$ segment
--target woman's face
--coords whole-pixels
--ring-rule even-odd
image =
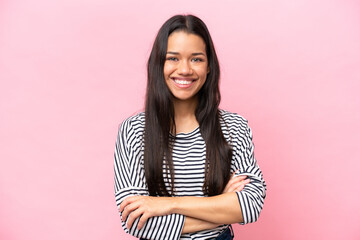
[[[206,46],[202,38],[197,35],[180,31],[171,33],[168,39],[168,44],[166,56],[166,60],[164,66],[164,75],[167,86],[177,100],[186,101],[184,100],[196,101],[196,95],[204,84],[206,80],[207,74],[209,72],[207,55],[206,54]]]

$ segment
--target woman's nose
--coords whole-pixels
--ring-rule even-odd
[[[184,74],[189,75],[187,74],[192,74],[192,70],[191,66],[188,61],[181,61],[179,65],[178,70],[179,74]]]

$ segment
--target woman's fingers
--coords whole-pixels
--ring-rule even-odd
[[[129,230],[132,226],[136,218],[140,217],[143,212],[139,207],[138,209],[137,209],[130,214],[128,219],[127,222],[127,227]]]
[[[238,187],[234,192],[239,192],[243,190],[245,186],[246,185],[242,185]]]
[[[137,228],[139,231],[144,225],[148,219],[148,218],[152,216],[150,215],[145,213],[140,217]]]
[[[231,184],[234,179],[235,173],[237,172],[234,172],[231,176],[229,181],[225,187],[225,188],[223,192],[227,192],[227,190]]]
[[[119,211],[122,210],[121,215],[122,221],[127,221],[128,228],[132,228],[131,227],[136,219],[139,218],[138,229],[142,228],[148,219],[149,217],[156,216],[161,216],[166,215],[170,213],[170,209],[171,197],[161,197],[139,196],[135,197],[130,197],[125,199],[119,208]]]
[[[136,201],[136,202],[129,204],[126,206],[121,215],[122,215],[122,220],[125,221],[129,214],[135,210],[136,209],[140,207],[140,201]]]
[[[244,179],[246,180],[242,180],[233,184],[229,189],[229,192],[241,191],[245,186],[247,184],[250,182],[250,179]]]
[[[223,193],[230,192],[234,189],[234,184],[236,184],[246,179],[248,177],[245,175],[235,176],[234,175],[233,173],[233,175],[234,177],[231,178],[225,187],[224,191],[223,192]]]
[[[236,181],[235,178],[232,177],[229,181],[225,187],[223,191],[223,193],[229,192],[229,189],[234,182]]]
[[[142,196],[131,196],[129,197],[128,197],[121,203],[119,208],[119,212],[122,212],[127,205],[130,204],[135,201],[140,197]]]
[[[230,185],[234,184],[235,183],[239,182],[247,178],[247,176],[243,175],[239,176],[236,176],[229,180]]]

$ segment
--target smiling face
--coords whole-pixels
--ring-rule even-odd
[[[197,35],[181,31],[177,31],[170,34],[168,38],[168,44],[165,64],[164,65],[164,73],[165,81],[169,89],[175,98],[175,100],[190,101],[196,101],[196,96],[199,91],[206,81],[207,73],[209,72],[207,55],[206,54],[206,46],[202,38]]]

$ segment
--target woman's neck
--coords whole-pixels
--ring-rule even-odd
[[[197,99],[190,99],[186,101],[178,100],[175,99],[173,103],[174,103],[175,118],[176,132],[177,133],[187,133],[193,131],[199,125],[196,119],[195,115],[195,111],[198,103]]]

